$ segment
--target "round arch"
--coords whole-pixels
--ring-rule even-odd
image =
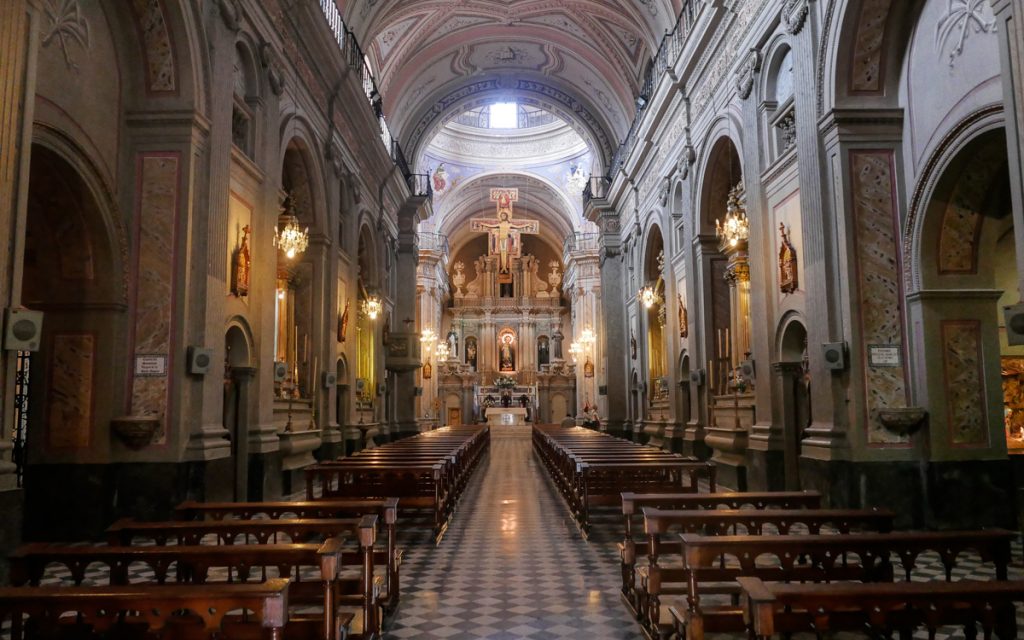
[[[294,181],[300,181],[302,187],[308,191],[308,211],[304,211],[302,206],[297,212],[301,221],[310,226],[311,231],[331,236],[328,223],[325,170],[319,159],[323,157],[319,152],[320,147],[306,120],[296,116],[290,116],[283,121],[281,129],[281,150],[278,162],[281,169],[281,185],[283,189],[287,180],[293,180],[292,189],[297,186]],[[303,220],[303,214],[310,216]]]
[[[256,363],[253,357],[255,350],[255,343],[251,329],[246,319],[240,316],[235,316],[227,323],[225,333],[226,363],[232,367],[255,367]]]
[[[729,191],[742,181],[744,176],[741,159],[741,143],[732,134],[728,125],[732,123],[723,119],[708,138],[702,154],[703,164],[695,179],[695,183],[698,187],[698,199],[694,221],[694,233],[698,235],[715,233],[715,220],[724,216]]]

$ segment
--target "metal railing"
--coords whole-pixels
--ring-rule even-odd
[[[604,198],[606,195],[611,183],[611,178],[607,176],[592,176],[588,181],[583,190],[583,198],[584,210],[594,198]]]
[[[673,29],[663,37],[657,52],[649,65],[636,102],[637,109],[629,130],[625,138],[613,155],[607,174],[609,182],[621,168],[635,147],[643,120],[658,85],[668,69],[673,66],[682,52],[685,42],[693,27],[703,3],[692,0],[684,0],[683,5]],[[584,207],[594,197],[599,197],[592,193],[590,198],[584,191]]]
[[[319,0],[321,11],[349,67],[359,70],[361,87],[377,120],[380,133],[380,138],[391,159],[401,171],[411,188],[414,184],[412,171],[401,147],[392,134],[386,120],[383,107],[383,98],[379,91],[372,71],[367,63],[366,57],[355,35],[347,26],[334,0]],[[413,193],[417,195],[433,196],[429,184],[425,193]]]
[[[432,182],[429,174],[409,174],[406,178],[412,197],[422,197],[431,198],[433,194],[432,187]]]
[[[592,251],[598,251],[600,247],[600,233],[591,233],[575,232],[566,238],[563,245],[563,256],[568,257],[571,253],[576,253]]]
[[[426,250],[433,251],[447,255],[449,252],[449,243],[447,235],[431,232],[418,232],[418,246],[420,250]]]

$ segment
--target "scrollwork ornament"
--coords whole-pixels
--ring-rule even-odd
[[[279,96],[283,93],[286,82],[281,68],[279,63],[277,54],[269,43],[263,43],[260,48],[260,57],[262,65],[267,72],[271,89],[275,95]]]
[[[809,12],[809,0],[786,0],[782,7],[781,16],[781,20],[788,34],[793,35],[799,34],[806,22]]]
[[[218,7],[220,15],[224,23],[231,32],[237,32],[241,29],[240,14],[236,0],[218,0]]]
[[[752,49],[737,71],[736,80],[736,85],[737,91],[741,99],[746,99],[751,95],[753,88],[756,75],[760,70],[761,64],[761,55],[756,49]]]

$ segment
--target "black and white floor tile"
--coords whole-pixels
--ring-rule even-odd
[[[429,529],[404,527],[400,542],[405,554],[401,574],[402,602],[395,616],[386,624],[386,639],[564,639],[609,640],[643,638],[639,627],[619,598],[620,572],[616,545],[622,530],[617,518],[600,519],[608,524],[595,527],[588,542],[583,540],[539,461],[533,454],[528,429],[494,430],[490,453],[477,471],[442,542],[434,546]],[[975,556],[965,556],[954,572],[954,579],[992,579],[995,573]],[[921,557],[913,580],[941,580],[945,574],[937,557]],[[71,584],[67,572],[51,568],[43,584]],[[1014,544],[1014,558],[1018,564],[1010,569],[1010,579],[1024,579],[1020,544]],[[88,570],[86,584],[106,584],[105,570],[95,567]],[[132,582],[152,582],[151,572],[142,568],[130,570]],[[964,633],[949,628],[935,640],[960,640]],[[1018,627],[1024,629],[1024,612],[1018,611]],[[9,635],[9,628],[0,629],[0,639]],[[924,640],[928,633],[920,632],[914,637]],[[400,524],[410,524],[403,515]]]

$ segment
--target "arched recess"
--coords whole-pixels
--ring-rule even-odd
[[[286,381],[278,385],[278,395],[307,400],[312,398],[322,361],[317,355],[318,333],[323,328],[319,320],[323,313],[322,304],[325,287],[325,263],[330,245],[324,239],[322,222],[325,218],[323,202],[323,186],[307,140],[296,136],[287,143],[283,156],[281,174],[281,216],[278,222],[279,230],[293,218],[298,227],[308,233],[309,243],[305,249],[291,254],[277,247],[277,295],[275,360],[287,363]]]
[[[261,145],[260,133],[264,130],[261,123],[264,89],[257,63],[256,45],[246,34],[242,34],[236,42],[234,52],[232,117],[232,142],[243,154],[251,159],[256,158],[256,151]]]
[[[234,483],[233,500],[245,500],[248,496],[248,464],[250,421],[253,405],[252,400],[253,388],[252,384],[254,344],[250,328],[244,318],[236,317],[229,322],[225,334],[224,393],[222,415],[222,424],[231,442],[231,454],[233,459]]]
[[[661,418],[666,412],[669,395],[668,345],[666,328],[667,322],[667,302],[665,298],[665,281],[664,277],[665,253],[665,245],[660,226],[655,223],[648,229],[642,261],[644,283],[641,293],[642,331],[645,337],[644,341],[647,370],[646,380],[649,391],[648,395],[650,414],[658,413]]]
[[[915,395],[918,403],[929,407],[930,445],[934,458],[961,455],[972,449],[983,455],[1001,456],[1007,446],[1024,449],[1024,348],[1008,346],[1001,307],[1019,302],[1017,267],[1005,130],[998,126],[975,134],[951,147],[935,167],[934,187],[921,197],[919,218],[914,223],[918,233],[907,240],[911,243],[912,272],[920,277],[920,287],[908,297],[909,323],[922,329],[911,333],[918,355]]]
[[[677,382],[678,390],[677,399],[677,413],[676,417],[677,421],[684,423],[692,419],[691,389],[690,380],[691,366],[689,354],[685,350],[680,353],[677,366],[677,373],[678,377]]]
[[[349,422],[350,418],[351,405],[350,390],[351,388],[349,363],[345,354],[340,354],[337,360],[335,367],[337,391],[336,396],[336,421],[342,427],[346,426]]]
[[[824,79],[818,89],[819,112],[826,113],[834,108],[859,106],[894,107],[898,105],[898,86],[903,55],[915,22],[925,4],[924,0],[837,0],[826,8],[823,43],[817,65],[819,70],[817,77]]]
[[[23,450],[29,463],[25,483],[27,496],[34,496],[34,488],[42,492],[37,499],[47,502],[46,478],[35,473],[32,465],[55,462],[107,461],[112,447],[109,430],[110,419],[126,414],[127,388],[124,345],[128,343],[130,330],[127,314],[127,283],[123,258],[126,247],[111,196],[86,158],[57,137],[43,131],[38,142],[32,145],[28,184],[28,197],[21,291],[21,305],[44,313],[39,351],[21,354],[19,365],[27,363],[30,376],[27,384],[28,410]]]
[[[371,300],[379,300],[380,279],[382,270],[379,265],[377,240],[368,223],[364,222],[359,227],[357,250],[357,261],[358,269],[356,311],[356,348],[357,352],[356,377],[357,409],[361,411],[368,410],[374,406],[377,385],[380,381],[378,367],[377,340],[377,324],[384,321],[381,317],[371,318],[367,312],[367,306]]]
[[[750,348],[749,333],[749,318],[739,299],[743,285],[749,290],[749,271],[744,269],[746,249],[745,243],[730,247],[721,241],[717,232],[718,225],[724,221],[729,210],[731,195],[742,200],[743,178],[741,156],[733,139],[726,135],[721,135],[709,144],[706,163],[698,179],[699,188],[698,215],[694,217],[697,228],[699,256],[695,256],[699,277],[696,283],[699,298],[703,299],[702,316],[706,349],[713,364],[713,370],[708,372],[708,382],[713,392],[724,389],[729,372]]]
[[[784,316],[778,327],[776,364],[773,365],[781,394],[781,401],[778,408],[783,431],[784,472],[787,489],[800,489],[799,462],[805,430],[811,425],[811,404],[807,330],[802,316],[794,312]]]

